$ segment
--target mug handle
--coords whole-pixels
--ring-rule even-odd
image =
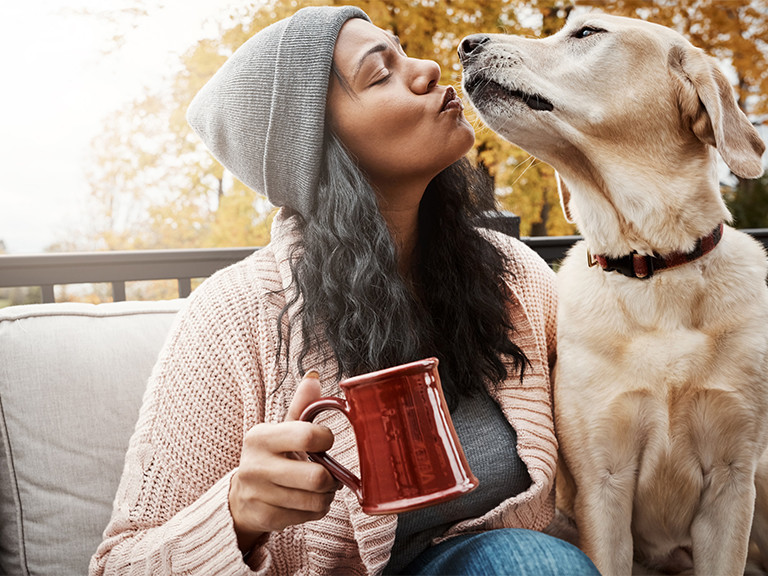
[[[362,495],[361,482],[359,478],[336,460],[325,452],[307,452],[308,456],[311,461],[321,464],[338,480],[353,491],[358,498],[362,503]],[[334,397],[326,397],[315,401],[305,408],[300,417],[302,421],[312,422],[319,413],[325,410],[336,410],[341,412],[349,419],[348,407],[345,401]]]

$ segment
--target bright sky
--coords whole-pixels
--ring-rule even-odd
[[[139,95],[147,86],[156,86],[174,65],[174,58],[201,37],[218,33],[215,23],[233,0],[163,0],[163,8],[136,22],[138,26],[128,33],[126,43],[120,51],[107,55],[103,53],[116,29],[101,18],[72,14],[79,9],[113,10],[127,4],[120,0],[2,0],[0,11],[0,220],[0,238],[9,253],[41,252],[52,243],[79,233],[85,222],[85,201],[88,191],[84,170],[88,161],[90,144],[105,117]]]

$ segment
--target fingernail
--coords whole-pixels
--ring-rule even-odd
[[[313,369],[305,373],[304,378],[310,378],[319,379],[319,373],[318,371]]]

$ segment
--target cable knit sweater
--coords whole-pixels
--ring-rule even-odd
[[[228,505],[229,481],[239,462],[243,435],[257,422],[282,422],[300,377],[294,355],[301,345],[300,323],[292,316],[282,319],[293,326],[287,375],[285,356],[277,357],[277,318],[286,301],[283,289],[290,285],[289,250],[296,237],[289,220],[278,213],[269,245],[209,278],[193,294],[174,325],[151,376],[138,421],[127,452],[123,474],[102,543],[91,560],[90,574],[179,574],[204,576],[252,574],[238,548]],[[532,363],[522,383],[513,375],[504,385],[488,392],[517,431],[519,456],[527,466],[532,482],[530,488],[480,517],[459,522],[443,536],[506,527],[542,530],[553,519],[556,442],[553,426],[549,364],[554,352],[556,299],[553,273],[534,252],[518,240],[490,231],[486,235],[512,258],[510,316],[516,331],[514,339]],[[387,564],[395,536],[397,516],[366,516],[352,492],[345,488],[339,491],[325,518],[272,533],[249,561],[258,574],[346,575],[379,574]],[[328,410],[315,420],[332,428],[336,440],[331,452],[343,465],[360,474],[351,427],[340,413]],[[327,345],[319,345],[306,360],[305,365],[320,370],[324,395],[339,394],[333,358]]]

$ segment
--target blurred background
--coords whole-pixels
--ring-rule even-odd
[[[642,18],[676,29],[720,61],[731,80],[740,105],[765,138],[768,131],[768,6],[766,0],[427,0],[372,1],[87,0],[4,1],[0,14],[0,54],[3,61],[0,95],[0,252],[10,253],[255,246],[267,243],[273,206],[221,169],[189,129],[183,116],[193,95],[240,44],[259,29],[309,4],[355,4],[367,12],[375,24],[398,34],[408,55],[439,61],[444,81],[459,88],[461,72],[455,50],[462,36],[483,30],[541,37],[557,32],[571,13],[595,10]],[[500,139],[483,126],[466,107],[477,134],[473,157],[494,180],[499,206],[520,215],[522,236],[577,234],[561,212],[552,168]],[[723,193],[740,228],[768,227],[768,178],[741,182],[724,167],[721,171]]]

